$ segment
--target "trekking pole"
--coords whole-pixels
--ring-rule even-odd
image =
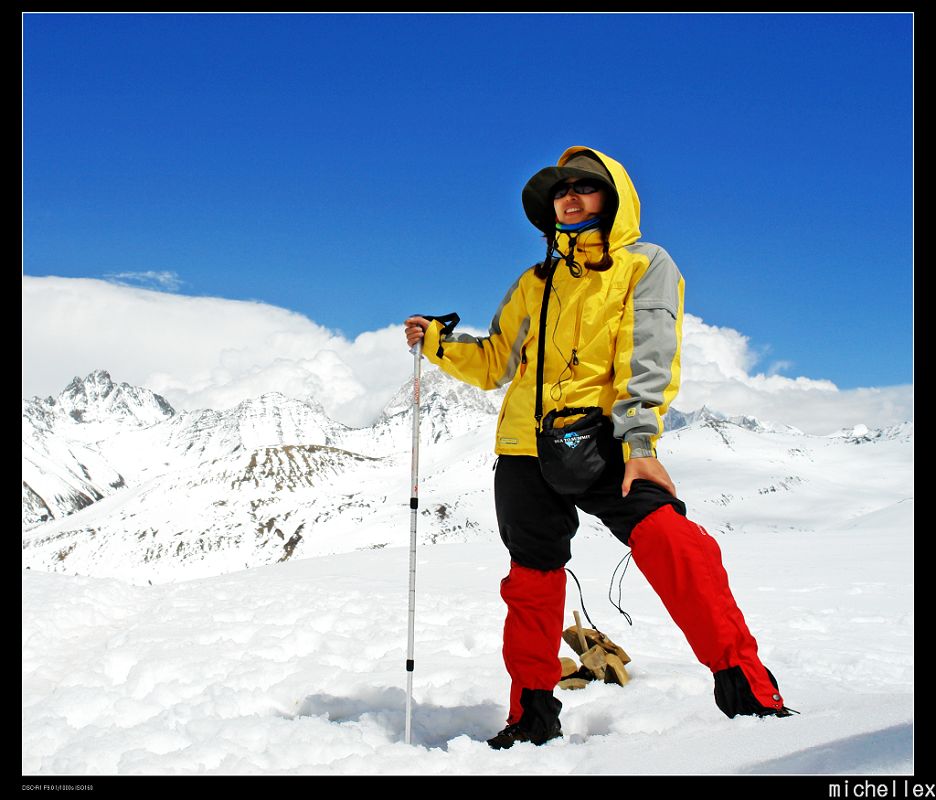
[[[410,534],[409,581],[408,636],[406,667],[407,685],[405,728],[405,744],[411,743],[412,689],[414,665],[415,578],[416,574],[416,539],[418,496],[418,461],[419,445],[420,379],[422,348],[419,340],[410,351],[414,353],[413,398],[412,452],[411,467],[411,488],[410,507],[411,511]]]

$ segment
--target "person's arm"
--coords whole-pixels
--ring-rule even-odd
[[[483,389],[493,389],[505,385],[513,378],[520,361],[523,345],[529,333],[530,319],[522,293],[522,276],[508,291],[493,318],[488,335],[483,337],[454,333],[443,335],[441,322],[417,316],[408,318],[404,323],[408,346],[412,347],[419,339],[423,340],[423,353],[427,359],[452,376]]]
[[[663,429],[662,418],[679,389],[684,280],[666,250],[655,246],[639,247],[637,252],[649,258],[649,264],[639,269],[626,299],[622,323],[617,336],[614,370],[617,399],[611,413],[615,437],[622,441],[626,464],[622,493],[627,494],[634,479],[641,478],[653,481],[675,495],[675,486],[663,466],[656,458],[655,444]]]

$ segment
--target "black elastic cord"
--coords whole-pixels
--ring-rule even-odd
[[[571,367],[572,363],[572,359],[566,359],[556,339],[562,315],[562,305],[561,298],[555,286],[551,286],[551,292],[555,294],[555,298],[559,309],[553,331],[550,340],[556,351],[565,362],[565,367],[558,377],[556,382],[550,390],[550,396],[557,404],[563,396],[563,384],[565,380],[571,379],[572,375]],[[566,372],[569,372],[569,377],[565,379]]]
[[[588,613],[584,606],[582,588],[575,574],[566,566],[565,571],[569,573],[575,581],[579,591],[580,599],[580,603],[583,612],[586,618],[591,625],[593,629],[599,633],[602,633],[597,627],[588,614]]]
[[[622,584],[623,578],[632,556],[632,551],[629,551],[622,559],[614,569],[609,586],[608,598],[610,603],[622,614],[630,625],[633,625],[631,617],[620,605],[622,594]],[[621,573],[618,583],[618,601],[616,604],[612,598],[612,592],[615,575],[623,562],[624,568]]]
[[[583,267],[574,260],[575,246],[577,241],[578,233],[569,235],[569,249],[568,253],[563,253],[557,247],[556,251],[562,256],[560,260],[564,262],[568,268],[571,275],[577,278],[583,274]]]
[[[621,594],[622,593],[621,584],[628,565],[629,565],[632,553],[628,552],[615,568],[612,574],[608,597],[611,603],[625,618],[629,625],[633,626],[633,622],[631,617],[628,612],[624,611],[620,604]],[[581,608],[587,620],[595,631],[604,635],[591,619],[584,605],[583,592],[581,585],[576,575],[567,566],[564,570],[570,574],[577,585],[579,592]],[[625,565],[621,573],[618,585],[618,604],[613,601],[611,594],[615,575],[623,562]]]
[[[569,251],[565,258],[565,261],[571,275],[577,278],[583,274],[582,266],[577,263],[574,259],[575,248],[578,238],[577,234],[569,235]]]

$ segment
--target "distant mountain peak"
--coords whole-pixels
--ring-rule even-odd
[[[909,441],[913,439],[914,431],[914,422],[906,421],[901,423],[878,429],[869,429],[867,425],[860,423],[848,428],[843,428],[827,437],[831,439],[842,439],[853,444],[863,444],[890,440]]]
[[[504,390],[487,392],[453,378],[440,369],[429,369],[422,373],[420,379],[420,408],[425,410],[442,403],[476,411],[483,414],[497,414]],[[400,414],[411,411],[414,397],[413,378],[410,378],[387,403],[378,418],[377,422],[385,421]]]
[[[124,383],[115,383],[107,370],[96,369],[83,378],[76,376],[56,398],[48,397],[43,401],[35,398],[33,402],[40,404],[57,419],[67,419],[79,423],[100,421],[129,423],[139,426],[149,426],[174,416],[176,412],[165,398],[148,389]]]
[[[74,390],[89,386],[100,386],[108,390],[114,386],[110,373],[106,370],[100,369],[95,369],[83,379],[76,375],[64,391]]]
[[[756,417],[748,415],[738,415],[730,416],[704,405],[700,408],[691,412],[682,412],[671,407],[665,416],[667,430],[675,430],[695,423],[706,424],[715,427],[722,425],[734,425],[758,433],[769,432],[780,433],[802,434],[801,430],[786,424],[763,421]]]

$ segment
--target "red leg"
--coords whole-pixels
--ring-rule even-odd
[[[732,701],[727,709],[716,693],[719,706],[730,716],[740,713],[771,713],[783,709],[783,700],[757,654],[757,645],[731,593],[718,544],[703,528],[675,511],[671,506],[664,506],[649,515],[634,528],[629,540],[635,562],[660,597],[673,619],[685,635],[697,658],[715,673],[722,673],[722,679],[736,675],[739,668],[757,704],[746,706]]]
[[[503,650],[504,661],[511,680],[509,724],[517,723],[524,712],[519,700],[523,689],[552,691],[561,676],[561,668],[558,656],[562,636],[566,580],[565,569],[545,571],[527,568],[511,561],[510,573],[501,581],[501,595],[508,606],[504,629]]]

